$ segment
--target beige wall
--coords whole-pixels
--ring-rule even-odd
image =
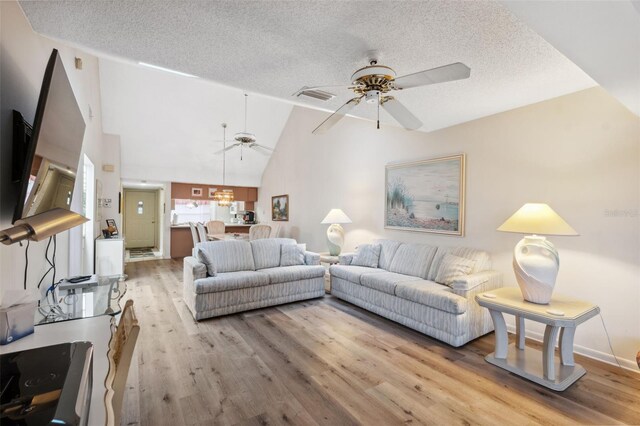
[[[98,59],[81,51],[53,41],[33,32],[18,3],[14,1],[2,1],[0,5],[0,85],[1,101],[0,122],[1,140],[0,171],[1,177],[0,200],[0,228],[10,227],[16,200],[10,177],[12,165],[11,160],[12,143],[11,110],[15,109],[21,112],[27,121],[33,123],[39,93],[47,61],[53,48],[58,49],[86,124],[83,151],[95,165],[95,177],[102,180],[104,186],[113,187],[112,182],[119,182],[119,173],[102,174],[102,157],[105,151],[118,158],[120,149],[104,146],[103,139]],[[81,244],[81,231],[79,227],[58,235],[57,268],[57,278],[80,273],[82,253]],[[24,265],[24,247],[16,245],[0,247],[0,273],[2,290],[22,288]],[[35,286],[46,269],[43,261],[46,242],[30,244],[28,282],[30,289]],[[72,205],[78,206],[82,181],[78,179]],[[83,59],[83,70],[75,70],[74,61],[75,56]],[[99,232],[100,225],[96,223],[94,231]],[[103,192],[103,196],[114,196]]]
[[[342,208],[354,223],[346,226],[346,250],[379,237],[439,245],[461,245],[486,249],[492,253],[495,268],[503,272],[507,285],[515,284],[511,264],[511,252],[520,237],[514,234],[496,232],[496,227],[526,202],[547,202],[581,234],[577,237],[551,237],[561,255],[561,266],[556,288],[557,292],[592,301],[600,306],[617,355],[625,358],[629,366],[640,348],[640,224],[638,213],[640,202],[640,120],[600,88],[595,88],[426,134],[393,128],[376,129],[372,122],[347,117],[326,135],[314,136],[310,132],[327,114],[298,107],[294,109],[262,179],[257,209],[261,221],[268,221],[270,196],[280,194],[290,194],[290,222],[282,222],[284,234],[307,243],[310,250],[325,251],[325,226],[319,223],[331,208]],[[383,224],[385,163],[435,157],[463,152],[467,154],[466,237],[441,236],[421,233],[385,230]],[[575,341],[580,352],[610,360],[606,337],[600,320],[596,318],[578,328]],[[531,326],[532,336],[540,338],[541,328]]]

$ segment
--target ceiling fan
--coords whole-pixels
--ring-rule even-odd
[[[249,148],[264,155],[270,155],[274,150],[271,148],[257,143],[255,135],[252,133],[247,132],[247,102],[248,94],[245,93],[245,111],[244,132],[239,132],[235,134],[233,138],[236,142],[228,147],[226,147],[214,153],[214,155],[218,155],[240,146],[241,161],[243,158],[243,148]],[[227,141],[216,141],[215,142],[223,143]]]
[[[298,95],[302,90],[307,91],[330,87],[344,87],[354,92],[356,96],[349,100],[314,129],[312,133],[321,135],[332,127],[349,112],[363,101],[377,106],[377,128],[380,129],[379,113],[382,106],[400,125],[409,130],[414,130],[419,128],[424,124],[393,96],[388,93],[395,91],[399,91],[416,87],[469,78],[470,74],[470,68],[464,64],[459,62],[403,76],[397,78],[395,71],[387,66],[378,64],[377,59],[371,59],[369,65],[355,71],[351,78],[351,85],[343,86],[325,86],[305,87],[293,95]]]

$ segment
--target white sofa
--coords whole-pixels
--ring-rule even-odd
[[[304,251],[304,264],[289,266],[281,266],[281,253],[283,245],[296,245],[296,240],[285,238],[255,240],[250,242],[237,240],[227,241],[214,241],[198,243],[194,251],[196,256],[184,257],[183,299],[196,320],[296,301],[320,297],[325,294],[324,285],[325,268],[320,265],[320,256],[316,253]]]
[[[391,240],[377,240],[381,247],[377,268],[351,265],[355,254],[340,255],[339,264],[330,267],[332,295],[457,347],[494,330],[488,310],[481,308],[474,299],[475,294],[502,287],[502,274],[492,270],[489,254],[483,251],[460,247],[435,247],[419,244],[409,244]],[[469,260],[470,274],[456,278],[449,286],[435,283],[442,260],[447,253]]]

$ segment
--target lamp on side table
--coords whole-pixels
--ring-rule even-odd
[[[534,203],[527,203],[506,220],[497,230],[500,231],[527,234],[515,247],[513,257],[513,266],[517,281],[525,301],[541,304],[549,304],[559,269],[559,256],[555,246],[542,235],[555,235],[574,236],[579,234],[550,207],[546,204]]]
[[[340,224],[345,224],[352,223],[351,219],[340,209],[332,209],[321,222],[321,224],[331,224],[327,230],[327,236],[330,256],[335,256],[339,255],[344,244],[344,230]]]

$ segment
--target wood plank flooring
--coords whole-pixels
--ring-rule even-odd
[[[640,424],[640,375],[583,357],[576,358],[589,372],[565,392],[557,393],[522,379],[485,362],[483,357],[493,350],[493,334],[483,337],[460,348],[454,348],[330,296],[318,299],[196,322],[182,301],[182,261],[160,260],[127,264],[127,298],[132,298],[142,328],[130,372],[124,404],[123,425],[304,425],[487,424]]]

